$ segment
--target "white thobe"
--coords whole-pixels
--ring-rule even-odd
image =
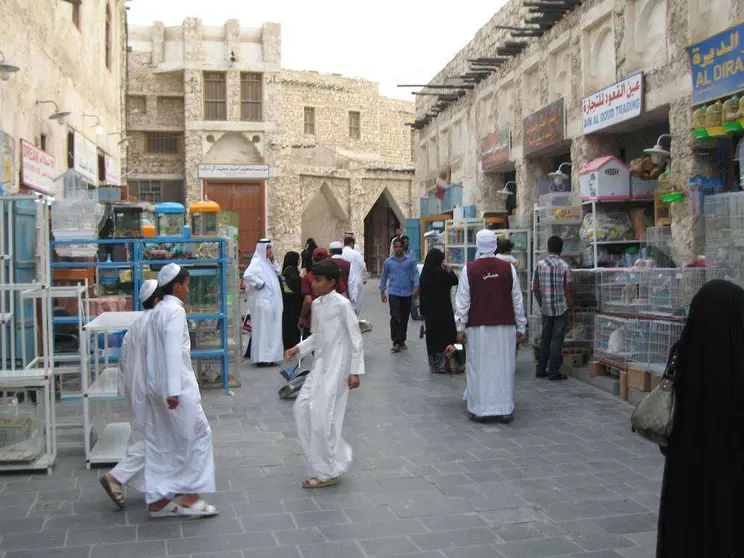
[[[360,282],[357,289],[356,300],[352,300],[352,305],[357,316],[359,316],[361,312],[362,302],[364,291],[365,278],[367,273],[366,264],[362,255],[347,245],[343,250],[342,257],[351,264],[352,270],[356,269],[356,276]]]
[[[124,457],[110,473],[121,485],[129,485],[140,491],[144,491],[144,480],[143,476],[145,449],[145,438],[144,427],[147,401],[145,353],[144,349],[147,324],[151,315],[151,310],[145,310],[143,314],[134,322],[124,337],[120,351],[117,376],[119,388],[119,392],[124,398],[130,413],[130,423],[131,431]]]
[[[253,363],[277,363],[282,361],[283,355],[282,321],[283,305],[283,299],[279,281],[276,271],[278,264],[274,263],[269,266],[249,266],[244,273],[244,279],[249,297],[249,304],[252,327],[251,338],[251,351],[250,358]]]
[[[145,424],[145,483],[147,504],[164,499],[171,499],[177,494],[199,494],[215,492],[215,477],[211,429],[202,407],[200,391],[191,362],[191,348],[186,316],[182,301],[172,296],[166,296],[152,312],[146,328],[146,352],[148,401]],[[172,411],[167,408],[166,397],[176,397],[180,398],[177,408]]]
[[[352,308],[356,311],[356,305],[357,305],[364,286],[362,273],[358,266],[350,263],[349,277],[347,287],[347,291],[348,297],[352,304]],[[342,255],[335,254],[330,259],[343,259],[349,261]]]
[[[512,289],[511,293],[516,325],[467,327],[468,318],[471,304],[488,304],[488,301],[472,301],[471,298],[466,265],[460,275],[456,298],[456,322],[458,333],[467,330],[466,386],[463,398],[467,401],[468,412],[481,417],[511,415],[514,410],[514,383],[516,364],[516,332],[525,333],[527,323],[524,312],[523,299],[517,273],[512,265]],[[484,255],[480,257],[496,257],[492,255]]]
[[[365,373],[362,335],[350,302],[343,296],[334,291],[316,299],[312,305],[312,335],[299,344],[299,358],[315,352],[313,366],[300,391],[294,406],[299,442],[309,462],[312,476],[325,480],[337,477],[347,471],[352,459],[352,450],[341,434],[349,394],[348,381],[349,375],[361,375]]]

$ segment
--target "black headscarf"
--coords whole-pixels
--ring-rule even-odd
[[[668,448],[661,498],[657,558],[720,558],[744,555],[744,538],[740,533],[741,504],[744,499],[744,290],[728,281],[716,280],[704,285],[693,299],[689,316],[678,345],[678,370],[675,382],[676,408],[674,428]]]
[[[311,272],[313,263],[312,257],[313,253],[317,248],[317,245],[313,238],[308,238],[305,244],[305,248],[302,250],[301,257],[301,265],[306,271]]]
[[[299,268],[300,258],[300,254],[294,251],[286,252],[284,259],[282,268],[284,272],[289,267]]]
[[[433,248],[428,251],[425,259],[420,279],[420,284],[427,284],[434,280],[435,277],[438,270],[442,268],[442,264],[444,261],[445,256],[443,252],[437,248]]]
[[[305,249],[311,256],[314,251],[318,246],[317,244],[312,237],[308,238],[305,244]]]

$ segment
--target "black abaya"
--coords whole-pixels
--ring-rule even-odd
[[[296,267],[289,267],[284,270],[283,281],[283,302],[282,325],[283,345],[285,350],[295,347],[300,341],[300,332],[298,328],[298,324],[303,302],[301,279],[299,271]],[[291,294],[288,290],[292,290]]]
[[[451,297],[451,289],[459,283],[455,272],[442,266],[443,254],[432,254],[433,251],[442,253],[434,248],[427,256],[420,282],[420,310],[423,316],[426,330],[426,340],[427,352],[432,370],[441,372],[440,368],[444,366],[444,353],[447,347],[455,343],[457,334]]]
[[[744,558],[744,536],[740,533],[744,495],[744,290],[726,281],[713,281],[706,284],[693,299],[689,318],[679,343],[678,360],[678,375],[675,382],[676,412],[673,433],[665,453],[666,457],[659,515],[657,558]]]

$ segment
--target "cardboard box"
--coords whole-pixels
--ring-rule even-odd
[[[628,372],[622,370],[619,375],[619,394],[620,398],[624,401],[628,401]]]
[[[578,368],[584,366],[585,362],[585,354],[563,354],[563,366],[571,368]]]
[[[650,373],[644,370],[630,368],[628,371],[628,388],[642,392],[646,392],[650,391]]]
[[[593,361],[588,364],[589,377],[595,377],[604,376],[608,375],[605,365],[598,361]]]

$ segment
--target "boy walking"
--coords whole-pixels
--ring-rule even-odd
[[[308,489],[327,487],[336,484],[339,476],[347,471],[352,459],[352,450],[342,436],[343,423],[350,390],[360,386],[359,376],[365,373],[362,338],[357,319],[349,300],[334,290],[341,271],[333,262],[325,260],[313,264],[313,294],[317,297],[312,304],[312,335],[285,353],[288,361],[315,352],[313,366],[300,391],[294,406],[294,411],[300,444],[307,458],[312,472],[310,477],[303,481],[302,487]]]

